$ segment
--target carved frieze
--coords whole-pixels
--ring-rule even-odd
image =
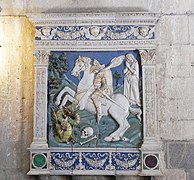
[[[79,41],[92,40],[103,40],[101,41],[108,40],[106,41],[113,40],[137,40],[154,39],[154,27],[152,26],[148,26],[122,25],[118,25],[100,26],[94,25],[96,26],[68,26],[48,27],[45,26],[41,27],[36,27],[36,32],[35,39],[38,40],[75,40]]]

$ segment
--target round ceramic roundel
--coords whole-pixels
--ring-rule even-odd
[[[32,163],[35,168],[43,168],[46,164],[46,156],[43,154],[37,154],[33,155]]]
[[[144,160],[144,164],[146,167],[146,168],[150,169],[154,169],[157,168],[159,161],[157,156],[153,154],[149,154],[145,156]]]

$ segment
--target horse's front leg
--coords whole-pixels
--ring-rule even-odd
[[[61,108],[66,105],[67,101],[70,101],[72,103],[73,102],[78,103],[78,102],[75,98],[70,95],[66,95],[63,100],[60,106],[60,108]]]
[[[63,94],[67,92],[68,93],[73,97],[75,96],[75,91],[74,91],[70,88],[66,86],[66,87],[62,89],[59,93],[56,98],[55,104],[58,106],[60,104],[62,96],[63,96]]]

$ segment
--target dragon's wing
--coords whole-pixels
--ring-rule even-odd
[[[58,120],[56,112],[57,112],[57,109],[51,108],[51,118],[52,122],[56,123]]]

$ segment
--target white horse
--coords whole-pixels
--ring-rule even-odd
[[[95,90],[93,82],[95,77],[95,73],[91,71],[92,64],[92,60],[88,57],[84,57],[80,56],[79,57],[75,62],[75,65],[71,73],[73,75],[77,77],[79,76],[80,72],[84,71],[83,72],[83,76],[79,82],[77,87],[77,91],[76,92],[69,88],[70,87],[65,87],[65,88],[61,90],[56,99],[56,105],[60,105],[60,107],[64,106],[66,103],[68,101],[77,103],[80,110],[84,109],[94,114],[96,114],[96,108],[92,100],[91,101],[91,96],[94,92]],[[112,95],[114,96],[110,97],[103,94],[102,94],[104,98],[104,102],[102,102],[102,116],[106,116],[109,115],[118,123],[119,127],[119,128],[107,137],[105,137],[104,141],[118,141],[122,139],[126,139],[127,138],[122,138],[127,129],[131,126],[130,125],[127,120],[128,114],[129,116],[129,111],[130,105],[128,99],[122,94],[117,93]],[[64,93],[69,93],[65,95],[64,99],[62,99],[62,97]],[[107,70],[106,74],[111,73],[111,70]]]

